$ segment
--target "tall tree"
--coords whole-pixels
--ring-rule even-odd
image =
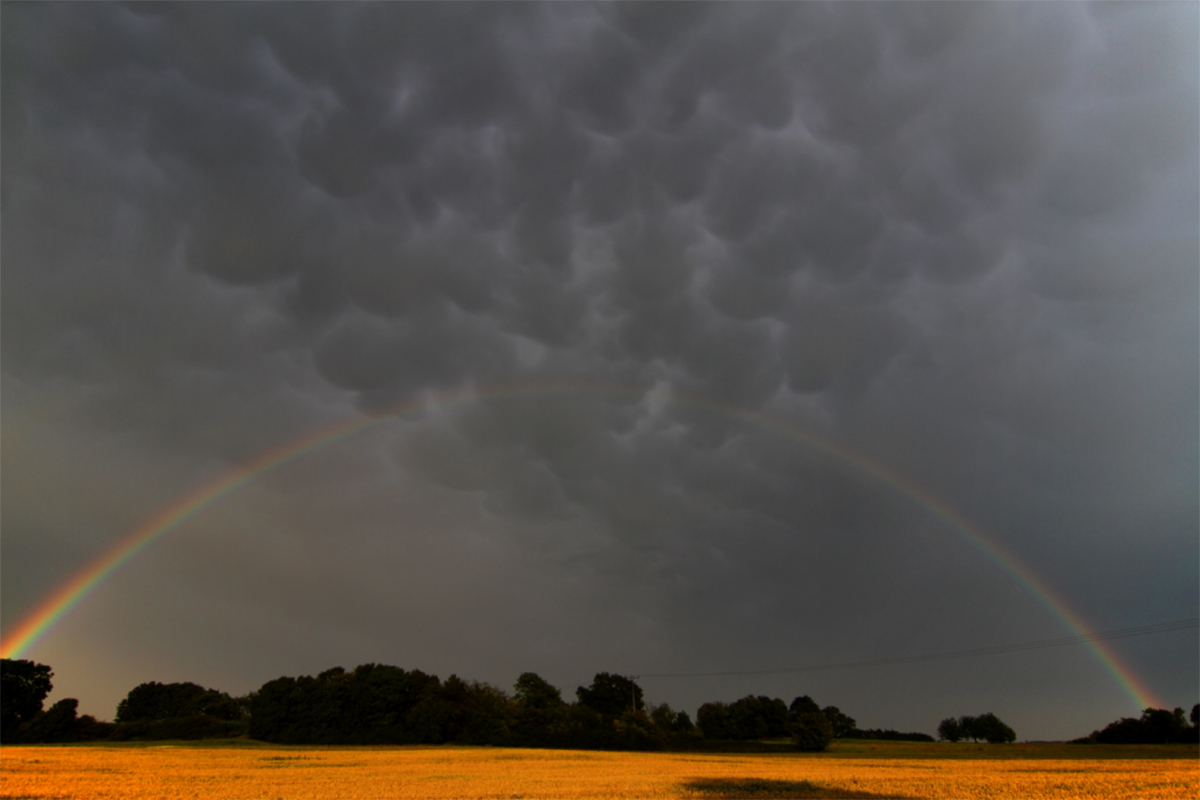
[[[814,752],[825,750],[834,739],[833,729],[818,705],[808,696],[794,698],[789,710],[789,724],[794,744],[802,751]]]
[[[514,686],[515,699],[529,708],[543,710],[551,709],[562,705],[563,703],[560,690],[549,683],[534,672],[526,672],[521,675]]]
[[[627,710],[643,710],[643,691],[631,678],[604,672],[596,674],[590,688],[578,687],[576,693],[579,703],[605,716],[619,717]]]
[[[988,742],[993,744],[1002,743],[1011,743],[1015,741],[1017,737],[1015,731],[1009,726],[993,714],[989,712],[981,716],[981,721],[985,727],[984,734],[985,738]]]
[[[963,738],[963,732],[960,722],[957,718],[951,717],[942,720],[937,729],[939,738],[944,741],[957,742]]]
[[[2,659],[0,663],[0,741],[14,741],[21,725],[32,720],[42,709],[44,700],[53,688],[51,680],[53,673],[51,668],[47,665],[19,659]]]
[[[969,715],[963,715],[958,718],[958,725],[963,739],[969,738],[974,742],[978,742],[982,737],[977,725],[977,717]]]
[[[981,739],[993,744],[1002,743],[1009,743],[1015,741],[1016,735],[1012,728],[1002,722],[994,713],[989,712],[979,716],[963,716],[959,718],[958,724],[963,738],[970,738],[976,742]]]

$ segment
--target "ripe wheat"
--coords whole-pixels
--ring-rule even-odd
[[[981,759],[825,757],[797,754],[626,753],[454,747],[287,747],[248,745],[242,747],[112,746],[6,747],[0,755],[0,795],[4,798],[122,798],[295,798],[630,798],[811,797],[834,798],[1192,798],[1200,796],[1200,766],[1191,758],[1071,759]]]

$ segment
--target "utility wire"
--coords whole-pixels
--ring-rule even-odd
[[[1187,619],[1095,633],[1022,643],[938,653],[777,669],[694,673],[641,674],[640,678],[675,678],[739,676],[811,672],[831,670],[926,662],[997,654],[1103,641],[1155,634],[1200,627],[1200,618]]]

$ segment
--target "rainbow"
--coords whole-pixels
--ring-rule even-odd
[[[328,445],[353,436],[385,422],[433,408],[479,400],[538,396],[615,395],[642,398],[650,391],[648,387],[626,387],[603,384],[532,383],[501,386],[485,390],[467,389],[437,395],[378,414],[365,416],[324,429],[269,451],[205,484],[154,515],[56,589],[0,641],[0,658],[19,658],[99,586],[159,538],[266,473]],[[670,400],[732,418],[748,426],[782,436],[812,448],[892,489],[920,506],[1006,572],[1074,635],[1082,638],[1103,667],[1139,709],[1161,706],[1158,700],[1103,642],[1093,639],[1094,633],[1036,574],[979,528],[939,499],[911,481],[849,449],[796,426],[759,413],[700,397],[671,392]]]

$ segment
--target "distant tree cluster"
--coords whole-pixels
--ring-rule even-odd
[[[117,706],[115,722],[128,722],[158,720],[203,715],[229,721],[242,719],[248,715],[248,710],[240,702],[224,692],[205,688],[193,683],[160,684],[154,681],[136,686]]]
[[[1140,718],[1123,718],[1109,724],[1105,728],[1073,741],[1082,744],[1159,744],[1200,742],[1200,703],[1193,706],[1190,715],[1190,726],[1181,707],[1172,710],[1145,708]]]
[[[814,752],[826,749],[833,740],[849,734],[857,729],[855,720],[833,706],[822,709],[808,696],[796,697],[789,706],[781,699],[750,695],[732,703],[712,702],[702,705],[697,712],[697,725],[705,740],[746,741],[790,737],[798,750]]]
[[[418,670],[408,671],[394,667],[366,663],[349,672],[339,667],[327,670],[314,677],[282,677],[264,684],[254,696],[251,705],[250,737],[267,741],[292,744],[329,744],[490,743],[505,731],[505,697],[485,684],[467,683],[453,675],[444,683]]]
[[[698,709],[696,724],[706,739],[743,741],[790,736],[789,706],[781,699],[773,699],[763,696],[747,696],[733,703],[713,702],[705,703]]]
[[[234,698],[226,693],[188,682],[167,684],[148,682],[135,687],[117,706],[115,724],[107,739],[201,739],[244,734],[248,730],[249,698]]]
[[[980,739],[993,744],[1010,743],[1016,741],[1016,735],[1013,729],[998,718],[995,714],[989,712],[979,716],[964,716],[944,719],[938,726],[938,737],[944,741],[957,742],[968,738],[977,743]]]
[[[598,672],[590,686],[577,688],[575,704],[563,701],[560,691],[533,672],[521,674],[512,697],[492,686],[451,676],[443,682],[435,676],[391,666],[367,664],[350,671],[335,667],[314,677],[282,678],[269,682],[254,694],[250,707],[250,737],[266,741],[294,744],[375,744],[446,743],[554,747],[626,749],[653,749],[694,733],[690,718],[665,704],[646,708],[641,688],[628,677]]]

